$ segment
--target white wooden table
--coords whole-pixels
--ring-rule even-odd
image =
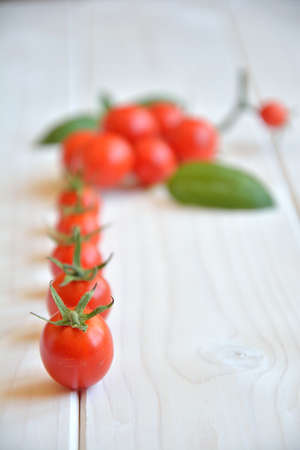
[[[233,100],[237,68],[247,66],[253,78],[253,101],[275,96],[292,106],[300,104],[299,20],[300,5],[297,1],[234,0],[229,2],[133,2],[117,1],[5,2],[0,4],[1,242],[1,292],[0,447],[4,450],[99,450],[211,450],[300,450],[300,226],[300,175],[299,118],[295,118],[292,126],[281,139],[274,137],[252,117],[245,117],[222,141],[222,159],[255,173],[268,184],[278,202],[277,209],[260,212],[226,212],[184,208],[175,205],[159,191],[106,194],[103,220],[114,224],[105,234],[102,246],[105,255],[114,250],[115,256],[106,273],[117,301],[109,321],[115,341],[115,359],[111,370],[104,380],[80,396],[57,385],[45,373],[39,358],[38,339],[43,324],[29,315],[29,311],[45,313],[44,299],[50,275],[44,258],[51,248],[43,229],[55,221],[55,195],[59,181],[58,151],[33,151],[32,142],[44,127],[62,115],[95,106],[98,92],[106,87],[120,99],[127,99],[146,91],[173,92],[185,99],[192,111],[218,122]]]

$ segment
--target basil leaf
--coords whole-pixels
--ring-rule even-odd
[[[161,102],[165,103],[170,103],[178,106],[182,108],[184,108],[184,102],[183,102],[176,98],[168,95],[151,95],[139,98],[134,102],[142,106],[148,107]]]
[[[97,129],[99,123],[99,119],[91,115],[86,114],[84,115],[80,115],[64,121],[58,124],[52,128],[41,137],[38,142],[39,145],[46,145],[59,143],[65,139],[68,135],[76,131],[87,129]]]
[[[274,202],[271,196],[265,187],[253,176],[244,171],[238,170],[224,165],[202,162],[183,164],[168,181],[167,186],[172,196],[180,203],[210,207],[236,209],[252,209],[265,208],[274,206]]]

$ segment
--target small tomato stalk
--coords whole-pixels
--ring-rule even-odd
[[[236,98],[235,102],[232,108],[222,121],[217,125],[218,130],[222,133],[226,131],[232,127],[240,117],[242,113],[249,109],[253,109],[249,102],[248,98],[249,76],[248,72],[245,70],[241,70],[238,75],[237,91]]]

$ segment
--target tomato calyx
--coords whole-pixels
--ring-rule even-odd
[[[84,294],[79,301],[75,309],[71,309],[66,306],[61,298],[51,283],[50,284],[50,288],[52,296],[61,315],[62,319],[57,321],[53,321],[45,318],[35,313],[31,312],[31,314],[43,320],[56,326],[60,326],[76,328],[84,332],[86,332],[88,328],[86,321],[108,309],[113,305],[114,299],[107,305],[103,305],[96,308],[88,313],[83,313],[86,307],[93,296],[97,286],[97,284],[89,291]]]
[[[78,172],[74,174],[71,173],[67,173],[66,188],[67,192],[68,191],[76,192],[79,197],[81,197],[83,189],[85,185],[85,183],[80,173]]]
[[[109,224],[105,224],[100,227],[97,228],[91,232],[87,234],[81,234],[78,226],[73,228],[72,234],[65,234],[51,228],[48,232],[48,236],[59,245],[70,245],[75,244],[76,239],[76,235],[75,230],[77,228],[78,230],[80,242],[85,242],[89,241],[92,237],[103,231],[103,230],[109,226]]]
[[[48,257],[48,259],[61,269],[65,274],[64,279],[60,286],[64,286],[68,284],[73,281],[89,281],[93,279],[99,271],[107,265],[111,259],[113,255],[111,254],[104,262],[89,269],[85,269],[85,268],[81,266],[81,237],[79,228],[75,226],[73,233],[73,237],[75,245],[74,250],[74,254],[72,264],[63,263],[57,259],[52,257]]]
[[[63,206],[62,209],[62,213],[63,217],[74,215],[82,214],[88,212],[94,211],[95,209],[95,207],[93,205],[88,207],[83,206],[80,196],[79,196],[75,204],[71,206]]]

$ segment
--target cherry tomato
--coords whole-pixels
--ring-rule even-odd
[[[156,120],[159,126],[160,132],[164,137],[168,137],[171,130],[179,124],[183,118],[183,113],[180,107],[172,103],[168,102],[158,102],[153,104],[149,108],[149,110]]]
[[[102,263],[103,263],[103,259],[96,245],[90,242],[91,241],[81,242],[81,247],[80,262],[82,267],[87,269],[92,268]],[[71,244],[69,245],[57,245],[53,251],[51,255],[54,258],[63,263],[72,264],[73,261],[75,244]],[[61,268],[60,268],[50,260],[50,269],[54,277],[55,277],[59,274],[63,273]]]
[[[100,197],[96,190],[92,186],[85,185],[79,192],[75,190],[66,190],[61,193],[58,198],[58,205],[61,212],[64,207],[75,206],[79,201],[83,208],[90,208],[97,214],[99,213],[101,201],[100,202]]]
[[[75,227],[78,226],[82,235],[86,235],[93,232],[99,228],[99,225],[97,217],[94,212],[86,211],[78,214],[62,215],[59,219],[56,226],[56,230],[61,233],[68,234],[66,235],[71,235]],[[93,235],[89,241],[94,244],[98,243],[100,239],[100,232]]]
[[[160,182],[166,179],[173,173],[176,168],[177,164],[175,156],[172,150],[167,143],[165,143],[162,139],[154,137],[151,137],[142,139],[136,144],[134,148],[136,156],[135,168],[135,172],[139,180],[142,185],[148,185]]]
[[[217,150],[218,140],[218,132],[212,124],[205,120],[185,117],[177,127],[175,127],[171,135],[170,142],[171,145],[178,157],[182,161],[205,160],[209,160],[214,159]]]
[[[104,320],[98,315],[86,321],[88,327],[86,332],[70,326],[57,326],[47,322],[42,333],[40,343],[40,352],[43,363],[50,376],[59,383],[71,389],[82,389],[94,384],[105,376],[110,366],[113,358],[113,343],[110,331]],[[61,313],[57,313],[50,319],[53,321],[61,320]],[[90,311],[87,307],[85,313]]]
[[[286,107],[280,103],[275,101],[271,101],[263,104],[260,109],[259,113],[262,119],[268,126],[275,127],[281,127],[287,124],[289,113]]]
[[[152,114],[144,107],[136,105],[126,105],[124,106],[116,107],[109,110],[103,121],[103,129],[112,132],[117,133],[128,139],[130,142],[134,143],[139,139],[144,137],[156,135],[158,132],[158,125]]]
[[[89,142],[82,155],[83,174],[86,181],[101,187],[110,187],[118,185],[131,170],[133,165],[134,159],[132,148],[122,137],[112,133],[101,133],[96,138]]]
[[[92,131],[86,130],[75,132],[71,134],[63,141],[62,148],[62,162],[64,166],[68,171],[72,172],[76,172],[80,169],[81,161],[80,157],[82,149],[95,135]]]
[[[65,273],[60,273],[53,282],[53,286],[67,307],[71,308],[76,306],[81,298],[86,292],[90,291],[95,284],[97,285],[96,289],[89,303],[89,308],[94,309],[99,306],[109,305],[111,301],[111,290],[108,283],[99,271],[93,279],[88,281],[82,280],[78,280],[72,281],[64,286],[61,286],[65,278]],[[49,288],[47,296],[47,308],[50,315],[55,314],[58,310],[51,293],[50,288]],[[105,319],[109,313],[110,309],[107,309],[100,314]]]

